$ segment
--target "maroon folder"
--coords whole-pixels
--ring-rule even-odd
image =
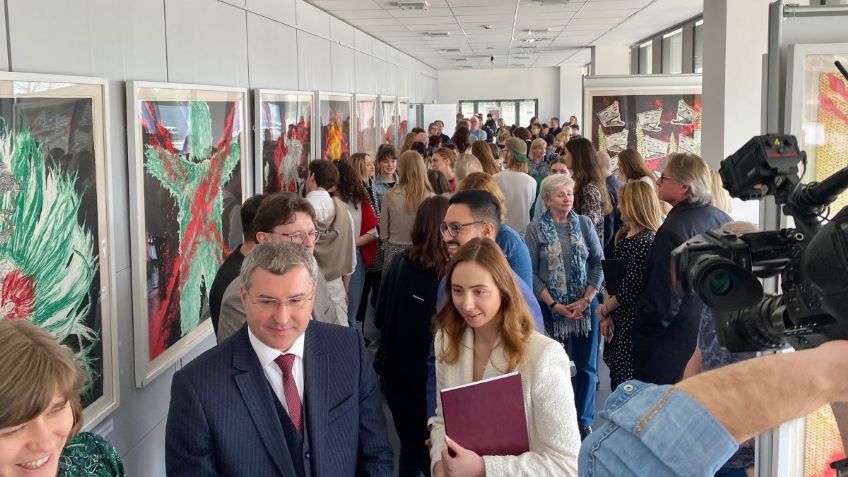
[[[473,451],[480,455],[519,455],[530,450],[523,396],[521,375],[516,372],[443,390],[441,396],[446,435],[465,448]]]

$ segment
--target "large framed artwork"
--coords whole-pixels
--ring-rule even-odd
[[[689,152],[700,155],[701,146],[702,100],[700,75],[647,75],[643,76],[613,76],[589,77],[584,79],[584,135],[591,140],[596,149],[608,151],[614,162],[618,153],[627,148],[638,150],[651,170],[661,171],[665,166],[669,154],[680,151]]]
[[[352,94],[318,92],[318,105],[321,128],[320,133],[320,158],[328,160],[348,160],[350,156],[351,133],[351,112]]]
[[[369,154],[371,158],[375,158],[378,140],[377,119],[377,96],[373,95],[369,95],[357,94],[354,101],[356,110],[355,115],[356,142],[355,147],[356,152],[363,152]]]
[[[848,148],[848,84],[833,63],[839,60],[844,66],[848,66],[848,43],[830,44],[804,44],[790,45],[787,51],[787,74],[785,111],[787,132],[796,136],[799,140],[801,149],[806,152],[808,162],[804,182],[821,181],[846,166],[846,152]],[[848,192],[843,192],[830,206],[831,211],[836,212],[848,205]]]
[[[127,82],[130,193],[132,215],[133,293],[136,385],[142,388],[182,355],[213,332],[208,307],[208,290],[221,263],[231,250],[226,237],[241,234],[239,222],[228,220],[239,208],[248,191],[247,90],[239,88],[139,82]]]
[[[848,165],[845,154],[848,149],[848,83],[835,67],[834,62],[839,61],[844,65],[848,65],[848,43],[833,43],[829,44],[794,44],[787,47],[787,65],[785,109],[785,127],[787,132],[796,136],[800,147],[808,154],[804,182],[821,181]],[[846,457],[836,420],[830,406],[825,406],[807,416],[805,420],[804,445],[804,476],[837,475],[824,473],[823,468],[830,472],[829,463]],[[848,204],[848,193],[842,193],[830,206],[831,215],[835,214]]]
[[[397,128],[397,102],[395,96],[381,96],[379,97],[380,109],[380,144],[391,144],[397,147],[398,143]]]
[[[283,191],[296,192],[301,191],[307,175],[307,166],[312,157],[312,113],[314,94],[310,92],[264,90],[260,89],[255,92],[254,102],[256,155],[256,185],[261,184],[263,193],[271,193]]]
[[[408,97],[398,97],[398,135],[399,141],[403,141],[406,135],[409,131],[409,103],[410,101]]]
[[[2,72],[0,76],[0,281],[2,288],[0,319],[29,320],[48,331],[73,352],[90,377],[82,397],[86,430],[92,428],[118,406],[116,307],[114,300],[114,276],[110,200],[112,194],[109,170],[108,87],[105,79],[11,73]]]

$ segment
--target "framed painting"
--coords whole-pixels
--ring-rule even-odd
[[[138,82],[127,82],[127,112],[131,209],[135,218],[131,222],[136,385],[142,388],[184,354],[213,332],[208,305],[208,291],[220,265],[230,251],[227,237],[241,235],[240,223],[228,219],[240,206],[249,190],[247,118],[247,90],[241,88]]]
[[[350,156],[351,133],[351,112],[352,94],[318,92],[318,105],[321,128],[320,133],[320,158],[333,161],[348,160]]]
[[[848,43],[833,43],[828,44],[802,44],[790,45],[787,52],[787,66],[785,112],[785,123],[787,132],[796,136],[800,146],[807,154],[807,166],[803,182],[821,181],[846,166],[845,153],[848,149],[848,83],[835,67],[834,62],[839,61],[848,68]],[[830,206],[831,211],[836,212],[848,205],[848,193],[844,192]]]
[[[355,152],[363,152],[369,154],[371,158],[376,158],[376,153],[378,140],[377,121],[377,96],[357,94],[354,100],[356,108],[355,121],[356,137]]]
[[[112,195],[108,156],[109,152],[108,84],[105,79],[2,72],[0,76],[0,232],[0,280],[2,287],[0,319],[29,320],[46,330],[72,351],[90,377],[82,395],[85,429],[91,429],[117,407],[119,390],[117,354],[116,307],[114,299],[114,271],[110,200]]]
[[[638,150],[651,170],[660,171],[664,168],[669,154],[679,151],[685,151],[700,155],[701,144],[702,102],[700,75],[647,75],[643,76],[626,76],[590,77],[584,79],[584,135],[591,140],[596,150],[606,150],[613,160],[614,168],[617,154],[627,148]]]
[[[410,131],[409,124],[409,109],[410,101],[408,97],[398,97],[398,135],[399,141],[403,141],[406,135]]]
[[[310,92],[264,90],[260,89],[255,92],[254,122],[255,126],[256,160],[256,184],[262,184],[262,193],[271,193],[283,191],[298,192],[302,189],[307,175],[307,166],[312,157],[312,113],[314,94]]]
[[[398,146],[397,125],[397,102],[395,96],[381,96],[379,97],[380,111],[380,144],[390,144]]]

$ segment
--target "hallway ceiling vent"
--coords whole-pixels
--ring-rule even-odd
[[[419,1],[401,1],[395,2],[395,5],[402,10],[427,10],[429,7],[429,2],[425,0]]]

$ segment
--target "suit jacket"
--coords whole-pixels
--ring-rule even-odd
[[[206,352],[176,373],[172,381],[171,400],[166,428],[166,468],[168,476],[296,476],[293,459],[287,447],[272,391],[249,340],[246,325],[228,340]],[[306,454],[305,459],[313,477],[360,476],[391,476],[393,468],[392,448],[389,443],[375,375],[360,332],[311,320],[305,332],[304,357],[304,416],[311,455]]]
[[[732,220],[727,214],[710,205],[681,202],[673,207],[662,226],[658,230],[646,260],[646,280],[638,301],[633,332],[635,378],[643,381],[658,384],[673,384],[681,379],[685,366],[695,350],[700,320],[705,305],[698,297],[687,290],[679,294],[672,283],[671,252],[685,241],[701,233],[718,228]]]

